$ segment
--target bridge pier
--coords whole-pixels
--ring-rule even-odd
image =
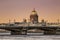
[[[18,32],[11,32],[11,35],[20,35],[22,33]]]
[[[53,31],[44,31],[44,35],[55,35],[56,34],[56,30],[51,30]]]
[[[27,30],[25,29],[19,29],[18,31],[16,30],[11,31],[11,35],[27,35]]]
[[[25,30],[20,32],[16,31],[16,32],[11,31],[11,35],[27,35],[27,32]]]

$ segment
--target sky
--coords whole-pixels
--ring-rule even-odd
[[[57,19],[60,19],[60,0],[0,0],[0,23],[4,23],[9,22],[10,19],[12,23],[14,20],[14,19],[18,22],[22,21],[24,18],[28,18],[26,19],[28,20],[31,13],[34,8],[36,9],[34,10],[36,10],[39,17],[39,21],[41,21],[43,18],[45,21],[52,22],[57,22]]]

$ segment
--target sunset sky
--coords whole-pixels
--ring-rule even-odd
[[[10,19],[12,23],[14,19],[18,22],[22,21],[24,17],[25,18],[29,19],[29,17],[31,13],[31,12],[33,9],[34,7],[35,9],[36,10],[38,15],[39,15],[39,20],[40,22],[43,18],[45,21],[52,22],[57,22],[57,19],[60,19],[60,0],[0,0],[0,23],[1,23],[5,22],[3,23],[8,22],[9,18]]]

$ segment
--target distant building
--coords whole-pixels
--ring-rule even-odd
[[[23,22],[26,23],[28,21],[25,19],[23,19]]]
[[[34,24],[38,23],[38,15],[35,9],[31,12],[33,13],[30,15],[30,22]]]
[[[43,18],[41,21],[42,26],[46,26],[46,23]]]

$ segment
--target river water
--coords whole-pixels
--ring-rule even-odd
[[[38,36],[34,36],[30,35],[32,36],[24,35],[2,35],[4,36],[0,36],[0,40],[60,40],[60,35],[44,35]]]
[[[31,35],[33,34],[29,35],[31,34],[27,35],[8,35],[11,33],[5,33],[7,34],[1,33],[0,34],[0,40],[60,40],[60,35],[39,35],[41,34],[35,35],[37,34]],[[4,35],[3,36],[3,34],[4,34]]]

